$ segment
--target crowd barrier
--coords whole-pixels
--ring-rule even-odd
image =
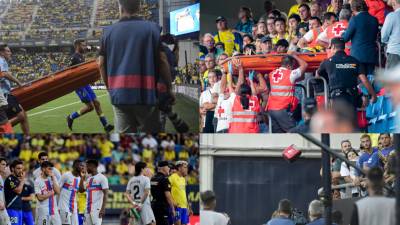
[[[175,93],[178,93],[190,98],[191,99],[195,101],[199,101],[200,89],[201,88],[197,85],[174,85],[173,89]]]

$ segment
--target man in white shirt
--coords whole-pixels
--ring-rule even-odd
[[[86,179],[82,178],[79,184],[79,192],[83,192],[86,191],[87,195],[87,208],[85,213],[85,217],[86,225],[102,225],[102,219],[105,214],[105,208],[107,200],[107,194],[109,187],[107,178],[102,174],[97,172],[98,162],[99,161],[91,159],[93,160],[87,160],[86,163],[87,171],[91,176]]]
[[[1,157],[0,160],[0,224],[5,225],[10,225],[10,219],[6,210],[6,208],[4,196],[4,182],[3,175],[5,175],[6,168],[7,166],[7,162],[5,158]]]
[[[36,178],[34,184],[35,193],[38,200],[36,220],[36,225],[61,225],[61,221],[56,202],[55,194],[56,195],[60,193],[60,188],[57,181],[52,169],[53,168],[53,164],[47,161],[46,161],[41,164],[41,169],[42,173],[41,173],[40,177]]]
[[[228,224],[230,220],[227,214],[219,213],[214,211],[216,206],[216,200],[215,195],[213,191],[207,190],[209,191],[202,192],[200,197],[203,204],[203,209],[200,210],[200,216],[201,220],[200,221],[200,225],[226,225]]]
[[[61,190],[58,205],[60,210],[61,220],[63,225],[78,225],[78,215],[77,194],[80,182],[82,174],[81,175],[82,163],[80,160],[75,160],[73,163],[73,168],[72,172],[67,172],[62,175],[60,185]]]
[[[158,143],[154,137],[150,134],[146,134],[146,135],[142,140],[142,144],[145,148],[146,147],[150,148],[154,150],[157,148],[158,144]]]
[[[151,207],[150,198],[150,188],[151,190],[150,178],[144,175],[145,170],[147,166],[147,164],[143,162],[138,162],[135,166],[135,173],[133,177],[128,182],[126,191],[125,195],[129,201],[132,204],[133,208],[140,212],[140,218],[137,224],[144,225],[155,225],[155,217],[153,211]]]
[[[47,152],[40,152],[38,155],[38,164],[41,165],[43,162],[48,161],[49,161]],[[61,179],[61,173],[54,167],[52,167],[52,171],[57,180],[58,183],[60,183]],[[33,175],[34,179],[35,179],[41,176],[42,172],[41,167],[39,166],[38,168],[33,171]]]

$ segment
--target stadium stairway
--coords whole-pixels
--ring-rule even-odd
[[[28,25],[26,29],[23,33],[22,38],[22,40],[25,40],[26,38],[26,34],[29,32],[34,21],[34,18],[36,18],[38,10],[39,10],[39,5],[35,5],[33,9],[32,18],[31,22]]]
[[[390,96],[386,95],[381,95],[383,96],[378,96],[377,102],[368,106],[366,109],[366,116],[368,120],[368,132],[374,133],[393,132],[396,130],[395,118],[396,116],[396,111],[394,111]]]

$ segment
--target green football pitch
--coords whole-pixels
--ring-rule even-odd
[[[80,109],[83,105],[75,93],[71,93],[27,112],[31,130],[32,133],[70,133],[66,123],[66,116],[72,112]],[[190,132],[198,133],[198,123],[199,119],[198,108],[198,103],[182,95],[176,95],[176,103],[173,110],[178,113],[183,120],[187,122],[190,128]],[[80,117],[74,121],[73,128],[73,133],[105,133],[102,126],[95,111],[89,113]],[[113,124],[113,112],[107,92],[104,90],[95,90],[96,94],[101,104],[103,111],[109,122]],[[172,133],[176,132],[168,119],[166,128],[166,132]],[[19,125],[14,127],[14,131],[19,133],[21,130]]]

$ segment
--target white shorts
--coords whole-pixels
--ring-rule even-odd
[[[78,214],[78,212],[76,212],[72,213],[67,211],[61,210],[60,209],[60,214],[61,222],[62,224],[75,225],[79,225]]]
[[[8,214],[6,210],[0,210],[0,224],[3,225],[3,224],[6,225],[11,225],[10,219]]]
[[[145,225],[156,222],[155,221],[155,217],[152,209],[150,204],[144,204],[142,207],[140,214],[141,218],[142,225]]]
[[[89,214],[87,213],[85,214],[85,218],[84,225],[101,225],[102,223],[102,218],[99,218],[99,210],[95,210]]]
[[[47,209],[45,213],[40,210],[41,209],[37,210],[38,214],[36,217],[36,225],[62,225],[61,222],[60,216],[57,208],[56,210],[55,208],[54,215],[49,215]]]

